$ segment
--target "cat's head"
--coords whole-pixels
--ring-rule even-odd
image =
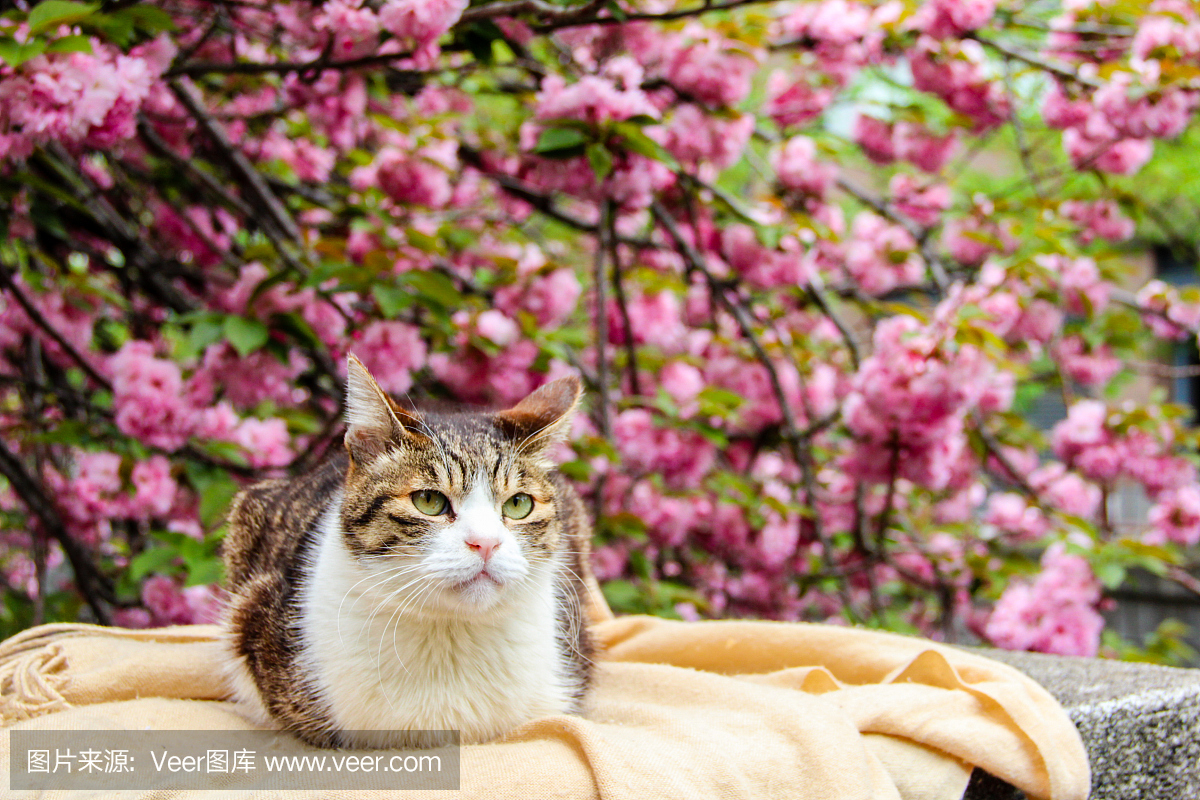
[[[367,576],[361,589],[410,613],[442,616],[484,613],[547,582],[556,564],[561,563],[564,537],[556,510],[559,502],[546,451],[566,430],[581,393],[580,381],[572,376],[547,383],[510,409],[494,412],[428,413],[401,408],[385,394],[356,357],[349,356],[345,444],[350,460],[343,500],[341,523],[348,552]]]

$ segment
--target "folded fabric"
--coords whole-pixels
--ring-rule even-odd
[[[624,617],[597,622],[593,627],[602,648],[594,691],[584,716],[551,716],[525,724],[501,741],[462,748],[460,792],[395,791],[404,800],[451,796],[492,800],[551,798],[630,800],[637,798],[839,800],[901,798],[960,799],[973,766],[981,767],[1038,799],[1086,800],[1090,778],[1082,742],[1066,714],[1042,688],[1016,670],[977,655],[916,638],[834,626],[744,621],[682,622],[645,617]],[[9,762],[9,730],[246,730],[256,728],[224,699],[217,627],[193,626],[137,631],[69,624],[36,627],[0,644],[0,764]],[[263,792],[262,797],[284,800],[281,792]]]

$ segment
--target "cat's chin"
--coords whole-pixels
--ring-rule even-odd
[[[465,580],[447,580],[442,587],[435,602],[429,604],[429,610],[442,611],[453,616],[477,614],[485,614],[496,609],[509,593],[506,582],[486,572],[481,572],[473,577]]]

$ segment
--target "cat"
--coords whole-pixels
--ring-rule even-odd
[[[240,492],[232,502],[223,553],[229,599],[222,620],[231,693],[251,718],[287,729],[318,747],[391,748],[435,747],[454,742],[454,730],[462,744],[487,742],[534,718],[578,711],[590,683],[592,649],[584,614],[590,526],[580,497],[547,460],[547,448],[564,434],[582,392],[574,376],[549,382],[506,411],[433,413],[404,409],[386,395],[357,358],[348,357],[345,448],[303,476],[262,482]]]

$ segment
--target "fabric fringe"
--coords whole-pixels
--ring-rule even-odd
[[[52,644],[0,662],[0,726],[6,727],[16,722],[69,708],[69,704],[60,691],[68,679],[65,673],[67,658],[60,645]]]

